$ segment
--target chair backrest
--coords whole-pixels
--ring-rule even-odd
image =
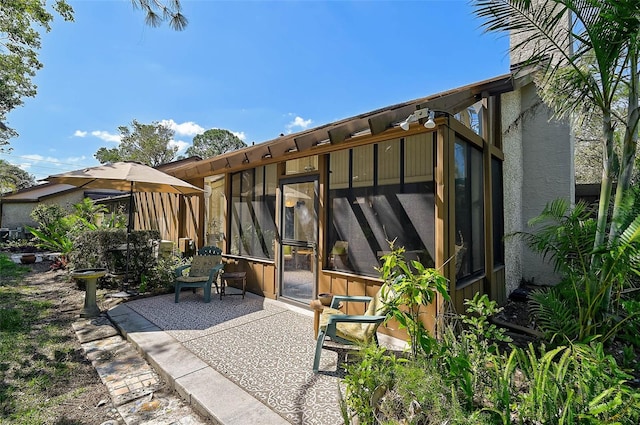
[[[369,304],[367,309],[363,315],[370,316],[386,316],[388,307],[387,309],[386,303],[392,300],[396,295],[395,291],[393,291],[392,285],[386,283],[383,284]],[[363,330],[368,339],[372,336],[378,328],[379,324],[363,324]]]
[[[211,269],[222,262],[222,259],[220,255],[195,255],[190,266],[189,277],[199,277],[208,276]]]
[[[219,247],[213,246],[204,246],[198,250],[198,255],[204,256],[205,255],[222,255],[222,251]]]

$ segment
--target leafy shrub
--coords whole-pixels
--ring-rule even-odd
[[[614,338],[627,320],[631,320],[634,316],[623,316],[619,321],[617,316],[621,311],[621,293],[633,283],[632,277],[640,272],[640,215],[636,215],[632,220],[623,214],[624,222],[619,223],[620,237],[594,250],[593,246],[596,232],[596,224],[585,203],[579,203],[572,208],[566,200],[558,199],[547,205],[541,214],[530,221],[529,225],[538,226],[535,233],[521,233],[530,247],[552,262],[562,277],[560,284],[553,289],[535,293],[532,297],[533,301],[532,312],[536,315],[538,325],[545,334],[548,341],[558,344],[564,344],[576,341],[586,342],[597,336],[606,342]],[[640,202],[640,196],[631,193],[628,207],[632,212],[637,209],[635,204]]]
[[[345,381],[347,385],[347,403],[362,424],[386,423],[439,424],[445,423],[456,424],[609,424],[634,425],[640,422],[640,392],[628,385],[629,376],[616,363],[613,357],[605,352],[603,343],[599,341],[556,347],[548,351],[545,347],[530,346],[526,349],[510,346],[510,351],[500,351],[496,342],[508,340],[503,330],[490,324],[487,316],[498,311],[495,303],[484,296],[477,296],[466,302],[468,315],[462,315],[448,323],[437,348],[428,356],[422,356],[410,361],[399,361],[381,348],[363,350],[363,363],[350,366]]]
[[[426,267],[418,261],[407,262],[404,255],[405,251],[404,247],[394,248],[393,242],[389,242],[391,253],[382,256],[382,266],[378,269],[383,280],[389,284],[388,290],[392,292],[393,296],[383,296],[388,311],[387,316],[396,320],[402,329],[406,329],[410,339],[409,344],[413,359],[417,358],[419,353],[429,354],[434,344],[434,340],[425,327],[423,319],[426,313],[425,307],[433,303],[439,294],[446,302],[450,299],[448,292],[448,281],[438,270]]]

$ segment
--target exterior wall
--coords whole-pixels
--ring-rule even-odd
[[[550,110],[540,100],[532,83],[502,96],[502,118],[504,162],[505,234],[521,231],[532,231],[527,225],[528,220],[540,214],[547,203],[558,198],[564,198],[573,201],[575,195],[573,149],[573,138],[569,124],[552,119]],[[550,264],[543,262],[539,255],[531,252],[518,237],[507,236],[505,240],[505,253],[507,294],[518,287],[522,279],[544,285],[557,283],[558,277]]]
[[[49,198],[44,201],[38,202],[3,203],[1,208],[2,214],[0,221],[0,227],[12,229],[19,227],[24,227],[25,225],[34,226],[38,225],[30,217],[31,212],[41,203],[46,204],[57,204],[61,206],[65,209],[71,211],[73,205],[82,201],[84,194],[84,190],[73,191],[73,192]]]

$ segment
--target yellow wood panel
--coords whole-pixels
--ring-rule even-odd
[[[320,272],[318,276],[318,293],[331,293],[332,289],[331,285],[332,281],[331,276],[325,273],[321,272]]]
[[[404,154],[405,168],[405,183],[415,182],[430,181],[434,180],[433,171],[433,137],[434,133],[430,132],[410,136],[405,139],[405,150]]]
[[[247,290],[248,290],[254,293],[260,294],[263,292],[264,278],[264,265],[260,263],[249,262],[248,265],[249,269],[247,273]]]
[[[359,296],[366,295],[366,286],[363,280],[357,279],[349,280],[347,284],[347,294],[351,296]],[[347,305],[347,314],[355,314],[359,315],[364,314],[365,310],[365,303],[352,303]]]
[[[272,298],[276,298],[276,277],[275,272],[276,274],[276,267],[272,264],[265,264],[264,267],[263,277],[264,279],[262,287],[263,287],[263,295]]]

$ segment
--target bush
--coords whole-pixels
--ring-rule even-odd
[[[381,348],[364,350],[362,362],[349,367],[345,382],[347,386],[347,404],[355,413],[361,424],[398,424],[402,423],[421,424],[539,424],[608,424],[635,425],[640,423],[640,393],[628,384],[631,377],[620,368],[613,357],[605,353],[602,342],[594,341],[588,344],[573,344],[549,350],[531,345],[526,349],[510,346],[510,351],[500,352],[497,342],[505,341],[504,331],[491,325],[487,316],[498,311],[494,302],[481,295],[466,302],[469,315],[462,315],[453,322],[448,323],[438,347],[428,356],[422,356],[410,361],[399,361]]]
[[[71,263],[74,269],[89,268],[106,268],[112,273],[124,273],[126,269],[126,256],[127,232],[123,229],[105,229],[81,233],[74,240],[74,248],[70,256]],[[152,270],[157,266],[157,260],[153,242],[160,240],[159,231],[153,230],[132,231],[129,237],[129,282],[140,283],[143,276],[152,276]]]

